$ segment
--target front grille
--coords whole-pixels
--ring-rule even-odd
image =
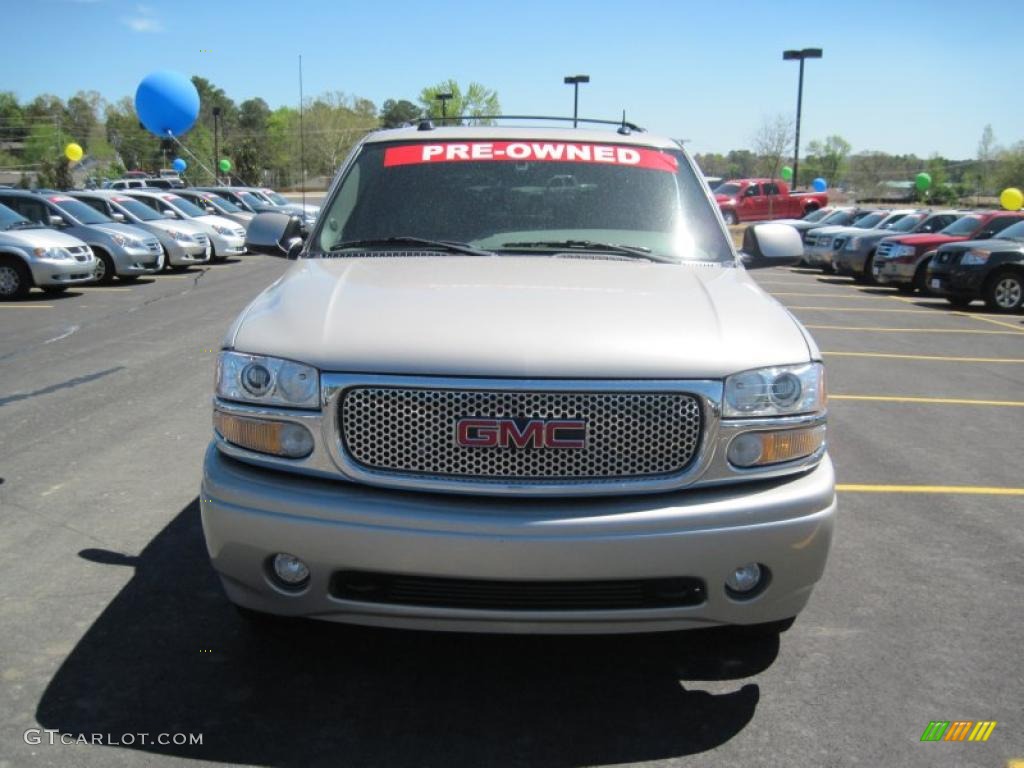
[[[162,250],[159,241],[155,239],[151,240],[144,241],[145,246],[151,253],[158,254],[162,252]]]
[[[958,263],[963,252],[961,251],[939,251],[933,260],[938,264],[951,264]]]
[[[208,239],[206,235],[201,233],[196,233],[192,235],[195,242],[205,247],[209,243]]]
[[[805,244],[812,246],[817,244],[817,235],[811,234],[807,234],[805,237]]]
[[[481,390],[378,387],[359,386],[346,390],[341,397],[339,418],[343,446],[353,460],[366,469],[379,472],[462,478],[528,480],[599,480],[671,475],[684,471],[696,456],[702,434],[702,411],[697,396],[681,393],[487,391]],[[469,447],[456,444],[456,422],[465,419],[510,419],[522,424],[529,420],[582,420],[586,422],[585,448]]]
[[[691,577],[631,580],[593,581],[509,581],[442,578],[345,571],[335,573],[331,579],[329,589],[333,598],[369,603],[483,610],[557,611],[572,610],[619,610],[694,606],[705,602],[706,588],[702,579]]]
[[[885,243],[883,242],[877,247],[876,252],[876,258],[884,259],[889,257],[890,253],[894,246],[894,243]]]
[[[847,239],[838,237],[833,239],[832,244],[832,248],[836,251],[840,251],[843,247]]]
[[[832,239],[830,236],[819,236],[816,245],[822,248],[827,248],[831,245]]]
[[[90,249],[86,246],[69,246],[67,249],[72,256],[78,261],[83,262],[88,261],[91,255]]]

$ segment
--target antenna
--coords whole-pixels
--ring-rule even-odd
[[[306,174],[304,158],[304,142],[303,119],[304,100],[303,91],[302,62],[302,56],[300,53],[299,58],[299,87],[300,99],[299,112],[300,134],[300,164],[302,204],[305,216],[306,205],[305,190]]]

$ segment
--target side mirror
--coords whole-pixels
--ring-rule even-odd
[[[991,229],[987,229],[980,231],[975,235],[975,239],[986,239],[991,238],[996,233]]]
[[[53,215],[49,216],[49,226],[56,227],[62,227],[66,226],[66,221],[62,216],[58,215]]]
[[[178,215],[172,210],[166,210],[163,212],[163,216],[168,219],[177,219]]]
[[[744,233],[741,257],[745,267],[749,269],[755,269],[774,266],[788,266],[797,263],[803,256],[803,245],[800,235],[795,228],[788,225],[775,223],[766,223],[749,226]]]
[[[110,217],[115,221],[124,223],[126,219],[124,215],[118,212],[113,212]]]
[[[246,248],[250,251],[296,259],[303,246],[300,234],[302,222],[300,217],[282,213],[267,212],[257,214],[248,225],[246,237]]]

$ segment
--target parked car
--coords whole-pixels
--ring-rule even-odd
[[[170,220],[149,206],[122,192],[107,190],[68,193],[116,221],[127,223],[145,230],[157,237],[164,252],[163,266],[171,269],[191,266],[208,262],[212,251],[209,238],[199,226],[190,221]]]
[[[262,212],[273,212],[277,210],[276,206],[252,193],[248,188],[242,187],[218,186],[214,187],[196,187],[195,189],[215,194],[231,202],[243,210],[254,214]]]
[[[800,233],[802,240],[806,241],[807,233],[814,229],[829,226],[848,226],[874,210],[851,207],[828,207],[815,210],[798,219],[783,219],[777,221],[793,227]]]
[[[0,204],[0,301],[25,297],[34,285],[51,294],[63,293],[69,287],[95,281],[97,262],[89,246],[75,237],[29,220],[7,206]]]
[[[177,177],[159,177],[145,180],[145,188],[171,189],[176,190],[186,187],[185,182],[181,179]]]
[[[803,193],[792,193],[787,183],[780,179],[763,179],[733,179],[719,185],[715,191],[715,197],[726,223],[730,225],[745,221],[798,218],[828,205],[828,193],[807,192]]]
[[[88,244],[97,259],[95,274],[97,281],[108,284],[116,277],[125,282],[131,282],[146,274],[152,274],[160,269],[163,253],[159,241],[150,233],[133,226],[115,221],[79,200],[66,194],[42,195],[24,191],[1,190],[0,203],[11,208],[29,220],[45,226],[52,226]]]
[[[260,197],[284,212],[297,214],[302,217],[307,228],[311,228],[320,210],[319,206],[297,203],[291,201],[279,193],[269,188],[250,188],[250,192]]]
[[[218,215],[211,214],[175,193],[146,190],[131,190],[126,193],[139,200],[168,218],[174,220],[189,221],[200,227],[210,240],[211,246],[211,260],[222,261],[233,255],[245,254],[245,229],[235,222]]]
[[[790,621],[804,606],[825,565],[835,513],[834,473],[824,446],[826,413],[821,355],[800,321],[758,287],[747,268],[796,262],[802,247],[793,228],[771,223],[748,227],[740,260],[689,155],[672,139],[599,130],[445,126],[379,131],[363,139],[341,169],[306,245],[294,239],[300,222],[284,213],[260,213],[249,226],[248,241],[258,249],[300,257],[237,317],[218,356],[212,444],[206,453],[200,503],[207,550],[230,600],[248,611],[366,624],[469,631],[628,632]]]
[[[827,258],[838,274],[852,276],[859,282],[873,284],[875,281],[872,269],[877,245],[887,237],[902,234],[919,234],[937,232],[955,221],[961,214],[955,211],[941,211],[933,212],[922,210],[903,216],[888,229],[874,229],[870,230],[850,229],[832,234],[831,253]]]
[[[878,244],[873,270],[878,283],[893,286],[902,292],[927,291],[927,267],[936,249],[944,244],[968,240],[983,240],[991,238],[1022,219],[1024,212],[990,211],[966,214],[937,233],[925,234],[916,234],[885,238]]]
[[[138,178],[127,178],[103,182],[102,189],[120,190],[137,189],[148,187],[148,179]]]
[[[191,202],[208,213],[232,220],[245,228],[256,214],[243,210],[229,201],[215,194],[192,188],[176,190],[175,194]]]
[[[913,212],[912,208],[902,210],[879,210],[870,212],[848,226],[828,226],[810,230],[805,237],[804,260],[811,267],[819,268],[828,273],[835,271],[831,260],[834,237],[838,236],[845,239],[849,236],[847,230],[875,230],[890,233],[892,228],[899,220]]]
[[[945,297],[953,306],[966,307],[975,299],[982,299],[990,310],[1001,312],[1020,311],[1024,305],[1024,219],[1006,228],[993,239],[964,241],[940,246],[927,267],[927,287],[931,293]]]

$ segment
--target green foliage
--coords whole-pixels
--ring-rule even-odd
[[[453,78],[422,90],[419,99],[425,113],[436,121],[442,119],[442,112],[449,116],[465,116],[474,118],[474,124],[487,125],[494,124],[488,117],[500,114],[501,108],[497,92],[489,89],[479,83],[471,82],[464,92]],[[453,96],[446,101],[443,109],[438,94],[449,93]]]
[[[844,179],[847,172],[847,159],[852,148],[849,142],[839,135],[833,135],[828,137],[823,141],[811,141],[808,146],[806,159],[801,161],[802,168],[806,171],[803,178],[814,178],[821,177],[825,178],[830,187]]]
[[[380,113],[380,119],[383,128],[395,128],[407,123],[412,123],[418,119],[422,113],[421,108],[407,100],[398,100],[388,99],[383,104]]]

